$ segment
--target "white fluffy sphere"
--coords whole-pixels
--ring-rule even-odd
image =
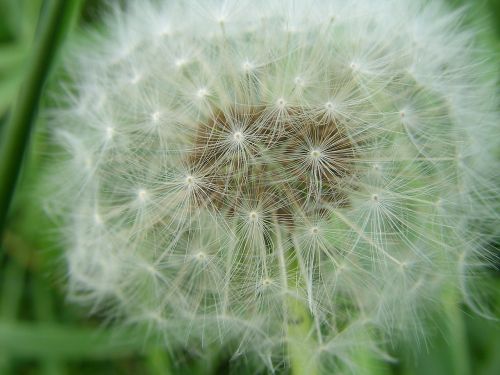
[[[55,110],[52,130],[67,156],[54,173],[58,211],[64,216],[70,296],[108,310],[128,321],[145,323],[174,343],[222,341],[236,343],[239,353],[257,353],[271,368],[280,358],[312,368],[349,361],[359,345],[377,346],[366,334],[371,329],[384,333],[419,329],[420,312],[449,288],[463,287],[469,261],[484,253],[487,225],[498,222],[498,163],[492,154],[499,141],[496,80],[476,50],[474,30],[460,30],[461,13],[451,13],[438,1],[403,0],[310,1],[166,1],[164,6],[152,1],[131,2],[128,7],[112,9],[103,28],[78,47],[66,68],[72,84],[67,84],[65,103]]]

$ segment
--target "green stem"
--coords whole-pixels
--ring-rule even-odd
[[[167,350],[163,347],[159,346],[155,346],[148,349],[148,354],[146,359],[148,370],[149,368],[149,374],[154,375],[169,375],[173,373],[169,354]]]
[[[291,371],[293,375],[316,375],[320,374],[317,364],[315,360],[316,356],[314,349],[317,345],[311,334],[312,324],[312,320],[309,311],[303,302],[295,299],[289,298],[288,303],[288,352],[290,360]]]
[[[53,0],[47,3],[45,20],[41,24],[39,37],[35,43],[30,65],[28,69],[25,83],[21,90],[8,124],[2,134],[0,148],[0,233],[2,233],[10,205],[28,144],[31,131],[36,115],[38,106],[45,82],[56,54],[57,48],[67,30],[70,23],[74,18],[75,12],[81,8],[82,1]]]
[[[469,355],[467,345],[468,340],[465,330],[465,326],[463,317],[463,313],[459,305],[459,299],[456,292],[450,288],[450,291],[444,295],[443,300],[444,314],[446,333],[446,340],[448,343],[448,349],[450,353],[451,362],[451,366],[455,375],[470,375],[470,370]]]
[[[305,303],[304,299],[300,297],[300,272],[298,263],[296,260],[288,265],[288,284],[291,289],[297,292],[297,296],[291,296],[287,298],[287,323],[288,353],[290,360],[291,371],[293,375],[317,375],[320,373],[316,359],[317,354],[314,349],[318,346],[314,339],[314,332],[313,321],[309,310]]]

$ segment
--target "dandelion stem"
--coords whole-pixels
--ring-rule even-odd
[[[319,373],[315,359],[315,355],[313,349],[317,344],[313,342],[312,327],[312,319],[304,301],[291,297],[288,300],[288,320],[287,324],[288,334],[288,350],[290,361],[291,370],[293,375],[318,375]]]
[[[316,361],[315,362],[314,347],[318,346],[314,341],[313,331],[314,331],[312,318],[304,299],[300,295],[300,279],[299,265],[296,258],[287,264],[284,253],[279,225],[275,221],[276,230],[277,252],[280,259],[281,266],[285,268],[286,276],[286,287],[292,292],[286,299],[285,316],[287,327],[287,336],[288,352],[290,360],[290,364],[293,375],[315,375],[319,374]]]
[[[40,35],[35,44],[30,65],[27,72],[26,80],[19,94],[8,124],[2,133],[0,148],[0,232],[2,232],[20,171],[25,151],[28,145],[31,131],[37,111],[38,104],[42,93],[44,84],[46,80],[59,45],[70,21],[82,4],[82,0],[74,1],[55,0],[46,2],[48,7],[40,25]]]
[[[298,295],[296,296],[291,296],[287,298],[287,306],[288,352],[290,359],[290,364],[293,375],[315,375],[319,374],[315,358],[314,348],[318,346],[314,339],[314,332],[313,321],[305,299]],[[289,264],[289,285],[299,294],[300,274],[297,262],[295,261]]]
[[[148,352],[147,361],[148,367],[151,374],[155,374],[168,375],[172,374],[170,360],[168,352],[166,350],[159,347],[152,347]]]
[[[467,340],[462,313],[458,303],[459,299],[458,299],[456,291],[450,288],[445,294],[442,299],[443,303],[444,318],[446,322],[446,334],[449,341],[449,349],[454,373],[458,375],[470,375],[470,364],[468,360]]]

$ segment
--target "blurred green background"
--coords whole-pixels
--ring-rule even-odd
[[[32,199],[46,146],[42,136],[34,136],[31,141],[0,248],[0,374],[223,374],[227,373],[248,374],[258,372],[258,366],[230,360],[230,354],[216,348],[209,348],[206,355],[195,356],[187,350],[167,352],[157,340],[147,341],[132,332],[108,328],[99,317],[88,317],[88,311],[64,301],[64,267],[60,258],[61,250],[54,245],[53,237],[57,224],[48,220],[38,202]],[[456,306],[454,296],[450,296],[442,312],[428,318],[435,328],[424,341],[395,345],[390,352],[399,361],[389,364],[365,357],[370,374],[433,375],[500,375],[500,323],[477,316],[465,306]],[[47,12],[49,0],[0,0],[0,132],[6,126],[22,83],[30,66],[37,35],[40,31],[39,20]],[[491,33],[484,33],[484,41],[494,57],[500,54],[500,0],[448,0],[452,7],[468,4],[470,22],[490,23]],[[78,33],[81,27],[98,22],[104,0],[65,0],[76,4],[72,15],[73,33]],[[498,271],[491,270],[491,288],[497,287],[496,299],[492,304],[500,317],[500,278]],[[35,127],[44,128],[43,116],[35,120]],[[45,95],[42,99],[42,105],[50,105],[50,98]],[[63,27],[59,33],[69,33],[70,27]]]

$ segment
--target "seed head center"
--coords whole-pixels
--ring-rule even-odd
[[[203,251],[198,251],[200,252],[196,253],[195,258],[197,261],[202,262],[206,260],[207,256],[207,254]]]
[[[316,149],[312,149],[310,152],[310,155],[313,160],[317,160],[321,158],[322,154],[320,150]]]
[[[259,217],[258,213],[255,211],[251,211],[249,214],[249,219],[253,222],[257,221]]]
[[[137,192],[137,196],[140,202],[142,202],[146,201],[148,195],[146,190],[144,189],[139,189]]]
[[[240,143],[244,140],[244,136],[242,132],[241,131],[237,131],[235,132],[234,132],[232,137],[235,142]]]
[[[316,235],[319,233],[319,228],[317,226],[313,226],[310,230],[311,234]]]
[[[272,281],[269,277],[267,277],[263,279],[262,282],[261,281],[263,287],[266,288],[272,285],[273,282]]]
[[[253,64],[251,62],[247,61],[245,61],[242,65],[244,71],[248,71],[252,70],[253,66]]]
[[[155,123],[159,121],[160,119],[160,112],[158,111],[156,111],[151,114],[151,120]]]
[[[342,201],[343,206],[347,204],[338,186],[340,179],[351,174],[350,167],[353,156],[353,147],[344,131],[340,120],[311,113],[300,107],[287,106],[286,111],[277,110],[276,106],[234,106],[224,111],[215,109],[210,119],[201,123],[199,129],[193,133],[193,148],[186,160],[189,170],[200,171],[203,177],[202,182],[190,175],[184,175],[182,182],[184,187],[196,195],[195,206],[218,210],[228,217],[241,216],[251,227],[271,220],[288,225],[294,225],[294,213],[304,209],[316,212],[322,202],[333,202]],[[320,235],[321,231],[311,226],[307,235]],[[277,106],[287,105],[283,98],[278,98]]]

